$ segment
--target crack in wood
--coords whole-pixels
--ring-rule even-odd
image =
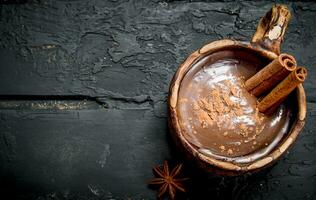
[[[97,97],[93,97],[78,95],[69,96],[69,95],[64,96],[62,95],[0,95],[0,109],[24,109],[45,110],[49,109],[58,110],[72,110],[93,109],[106,108],[107,104],[103,101],[100,101]]]

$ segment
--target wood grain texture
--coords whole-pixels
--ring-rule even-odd
[[[205,44],[218,39],[231,38],[249,41],[261,16],[271,7],[273,1],[210,1],[206,2],[172,1],[98,1],[41,1],[29,0],[25,3],[0,5],[0,96],[2,96],[0,104],[0,156],[1,198],[6,192],[13,199],[60,199],[65,200],[76,199],[155,199],[155,192],[146,187],[146,181],[152,177],[151,166],[162,163],[165,158],[178,162],[182,160],[170,139],[167,130],[166,100],[170,81],[179,64],[191,53]],[[285,36],[281,51],[296,56],[298,64],[306,67],[309,71],[309,76],[304,86],[308,103],[305,129],[288,154],[272,168],[259,174],[233,178],[209,178],[191,168],[189,163],[184,164],[188,174],[193,177],[187,199],[203,199],[210,196],[214,199],[316,199],[316,137],[315,132],[316,106],[316,76],[314,68],[316,64],[315,39],[316,27],[313,26],[316,16],[316,4],[309,2],[288,2],[293,15]]]

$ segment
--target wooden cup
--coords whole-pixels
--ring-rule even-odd
[[[252,42],[244,42],[227,39],[212,42],[206,45],[194,52],[180,65],[173,78],[170,85],[168,101],[169,119],[169,124],[171,135],[177,146],[183,153],[185,157],[202,169],[214,175],[221,175],[225,176],[240,175],[244,173],[257,171],[265,168],[271,165],[275,162],[287,151],[297,138],[305,123],[306,111],[306,100],[304,88],[301,83],[288,98],[290,98],[291,105],[297,115],[293,117],[289,131],[274,149],[267,155],[259,159],[249,163],[243,164],[230,162],[207,156],[201,153],[192,145],[187,141],[180,129],[178,113],[178,95],[182,79],[194,64],[206,56],[212,56],[215,52],[218,58],[218,53],[226,50],[233,51],[243,51],[246,55],[258,57],[263,60],[270,62],[280,54],[280,45],[283,39],[284,33],[290,18],[290,12],[286,6],[282,5],[275,5],[259,22],[257,29],[251,41]]]

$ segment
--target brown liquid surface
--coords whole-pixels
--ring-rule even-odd
[[[265,115],[261,113],[256,109],[257,99],[246,91],[244,87],[244,81],[255,73],[260,67],[266,65],[258,57],[241,51],[236,52],[228,51],[222,51],[203,58],[191,68],[182,81],[179,93],[178,108],[180,126],[185,138],[201,152],[209,156],[234,162],[245,163],[255,160],[267,154],[277,145],[289,128],[290,114],[290,109],[283,105],[274,113],[269,115]]]

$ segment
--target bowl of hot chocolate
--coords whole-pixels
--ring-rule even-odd
[[[228,39],[212,42],[204,46],[193,53],[180,65],[171,82],[168,101],[170,131],[175,143],[183,153],[186,158],[206,171],[216,175],[237,175],[249,172],[254,172],[265,168],[271,165],[283,155],[295,141],[304,125],[306,113],[306,104],[305,93],[302,83],[306,80],[307,70],[303,67],[299,66],[294,56],[287,53],[280,53],[280,46],[291,15],[289,9],[284,5],[275,5],[265,16],[261,18],[254,34],[250,42],[244,42]]]

